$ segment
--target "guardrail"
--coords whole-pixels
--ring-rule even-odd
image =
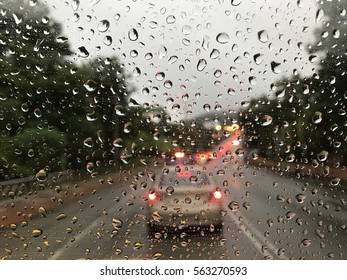
[[[0,182],[0,198],[12,198],[26,194],[31,194],[39,190],[47,188],[52,182],[57,181],[62,178],[64,174],[72,174],[72,170],[65,170],[56,172],[47,173],[47,179],[43,181],[38,180],[35,175],[27,177],[9,180],[3,181]]]

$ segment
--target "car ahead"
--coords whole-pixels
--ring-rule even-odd
[[[186,168],[182,169],[177,166],[164,168],[162,173],[159,179],[154,186],[147,193],[147,214],[149,231],[154,232],[159,229],[175,231],[185,229],[207,228],[211,231],[221,231],[223,223],[223,193],[215,184],[213,180],[206,171],[195,168]]]
[[[194,165],[198,163],[194,155],[191,154],[183,151],[177,151],[174,153],[167,159],[166,164],[167,165],[172,165],[170,166],[177,165],[184,167],[182,166]]]
[[[216,158],[216,153],[208,151],[198,151],[194,153],[190,153],[183,151],[177,151],[170,156],[166,162],[166,165],[177,165],[181,167],[187,166],[202,165],[207,163],[212,160]]]

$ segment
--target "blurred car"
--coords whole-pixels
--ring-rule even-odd
[[[205,151],[200,151],[193,153],[189,153],[185,151],[177,151],[171,155],[166,162],[166,165],[177,165],[181,167],[195,165],[199,165],[207,163],[212,160],[217,158],[215,157],[217,156],[215,152]]]
[[[168,158],[166,162],[166,165],[178,165],[182,167],[186,165],[194,165],[198,163],[194,155],[184,151],[177,151],[168,157]]]
[[[181,169],[177,166],[164,168],[161,176],[155,186],[148,191],[147,196],[147,212],[149,232],[159,228],[179,230],[186,228],[207,227],[212,231],[222,230],[223,220],[223,193],[215,184],[206,171],[195,168],[187,168]]]

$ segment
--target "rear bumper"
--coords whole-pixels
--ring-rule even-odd
[[[174,208],[169,207],[165,210],[159,209],[154,206],[148,207],[147,214],[149,226],[172,227],[177,228],[192,227],[196,227],[200,226],[204,227],[212,225],[216,227],[220,227],[223,222],[223,214],[222,216],[223,209],[222,204],[217,203],[202,207],[192,207],[188,209],[183,209],[178,207]]]

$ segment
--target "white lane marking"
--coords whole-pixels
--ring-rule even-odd
[[[271,255],[273,259],[278,259],[276,258],[285,259],[283,260],[290,259],[284,254],[280,255],[279,257],[278,252],[279,249],[263,236],[260,231],[258,231],[242,214],[242,218],[243,222],[241,222],[236,218],[238,217],[234,215],[230,212],[228,212],[228,215],[245,235],[262,254],[264,254],[262,248],[264,244],[268,248],[267,252]]]
[[[93,222],[86,228],[80,233],[71,238],[74,240],[73,244],[75,244],[79,242],[85,235],[84,233],[86,233],[94,229],[98,224],[101,219],[101,217]],[[56,260],[60,258],[67,250],[71,249],[71,247],[69,247],[66,245],[64,245],[64,246],[56,251],[53,256],[48,259],[52,260]]]
[[[77,244],[79,241],[85,237],[87,233],[91,231],[98,226],[99,222],[105,217],[101,217],[97,219],[96,219],[85,228],[80,232],[82,233],[77,234],[71,238],[74,240],[73,244]],[[65,252],[72,248],[72,247],[67,246],[67,244],[64,244],[64,246],[57,250],[56,251],[52,257],[48,258],[50,260],[56,260],[60,258]],[[111,213],[112,213],[116,211],[118,207],[118,205],[111,207],[109,211]]]

